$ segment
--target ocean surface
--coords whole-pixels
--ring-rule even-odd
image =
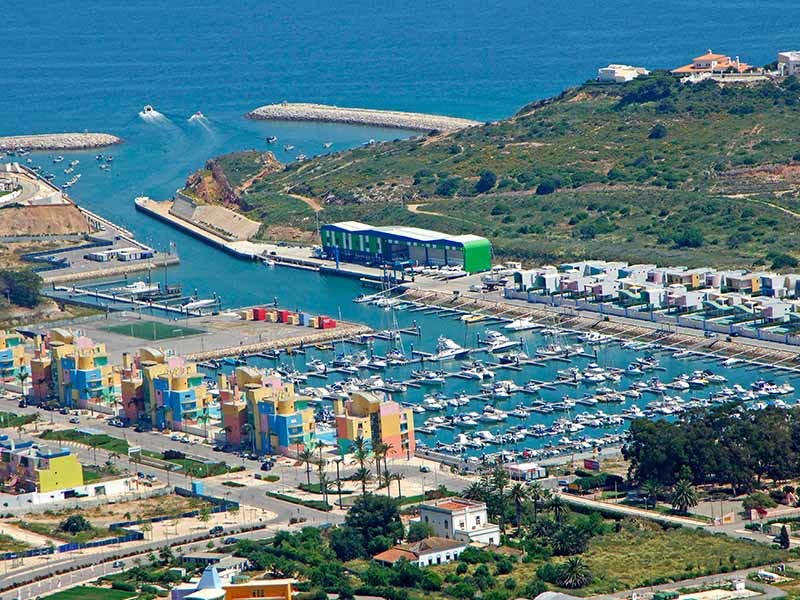
[[[664,69],[681,64],[710,47],[758,65],[774,60],[778,50],[795,47],[797,29],[792,18],[797,5],[787,0],[707,2],[701,8],[688,0],[596,2],[592,0],[565,2],[518,0],[499,2],[433,0],[379,3],[363,0],[336,3],[304,0],[263,3],[186,0],[146,4],[115,0],[45,1],[17,4],[0,33],[0,135],[65,131],[104,131],[122,136],[126,143],[106,151],[116,157],[110,173],[99,170],[92,152],[69,153],[68,159],[80,159],[81,180],[69,191],[76,201],[134,231],[141,240],[163,249],[175,240],[182,262],[171,277],[203,295],[218,291],[230,307],[277,296],[287,303],[309,298],[308,290],[316,290],[321,304],[351,310],[341,287],[309,273],[291,275],[305,284],[286,287],[282,268],[267,274],[256,265],[238,261],[133,210],[133,197],[143,194],[165,199],[211,156],[243,148],[267,148],[265,137],[276,134],[280,141],[272,147],[280,159],[289,161],[302,152],[309,156],[323,152],[326,141],[334,152],[373,139],[393,139],[408,132],[336,125],[252,122],[242,116],[258,105],[284,100],[441,113],[478,119],[496,119],[512,114],[522,105],[593,77],[598,67],[613,61]],[[32,158],[63,181],[67,178],[46,154]],[[145,120],[138,115],[145,103],[155,106],[165,118]],[[205,113],[207,121],[187,121],[196,110]],[[296,146],[290,153],[282,151],[285,144]],[[208,277],[210,269],[225,276]]]

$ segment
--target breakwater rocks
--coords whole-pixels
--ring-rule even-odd
[[[121,143],[122,139],[112,135],[103,133],[61,133],[57,134],[45,134],[10,136],[0,137],[0,151],[14,151],[21,148],[29,150],[75,150],[104,147]]]
[[[259,107],[247,114],[248,118],[266,120],[310,121],[354,124],[422,131],[453,131],[482,124],[477,121],[452,117],[419,113],[355,108],[345,108],[327,105],[306,103],[280,103]]]

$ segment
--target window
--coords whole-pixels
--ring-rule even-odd
[[[444,521],[444,525],[445,529],[449,528],[449,522],[446,518]]]
[[[262,598],[265,596],[264,591],[263,589],[253,589],[252,592],[252,597],[257,598]]]
[[[424,518],[425,523],[428,523],[429,521],[429,519],[427,515]]]
[[[475,525],[478,526],[481,524],[481,518],[479,514],[475,519]]]
[[[463,530],[465,526],[464,521],[459,521],[459,529]]]

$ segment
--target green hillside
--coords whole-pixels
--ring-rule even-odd
[[[663,72],[622,85],[587,83],[556,98],[527,105],[510,119],[445,135],[435,133],[414,139],[381,143],[289,165],[254,182],[240,198],[241,209],[268,224],[278,221],[299,229],[313,229],[316,221],[308,199],[323,206],[321,222],[357,218],[375,224],[400,223],[488,235],[500,253],[544,262],[565,258],[599,257],[677,264],[714,264],[721,266],[771,264],[779,253],[800,256],[800,242],[794,234],[799,223],[800,157],[800,83],[795,79],[746,85],[686,84]],[[792,261],[783,256],[778,264],[791,266]]]

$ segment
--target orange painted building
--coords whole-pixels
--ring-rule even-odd
[[[410,408],[404,408],[398,403],[389,399],[385,395],[371,392],[355,392],[346,400],[334,400],[334,407],[337,435],[341,449],[345,452],[349,452],[353,442],[361,436],[372,445],[382,441],[392,447],[387,456],[392,457],[413,456],[415,452],[415,438],[413,412]]]

